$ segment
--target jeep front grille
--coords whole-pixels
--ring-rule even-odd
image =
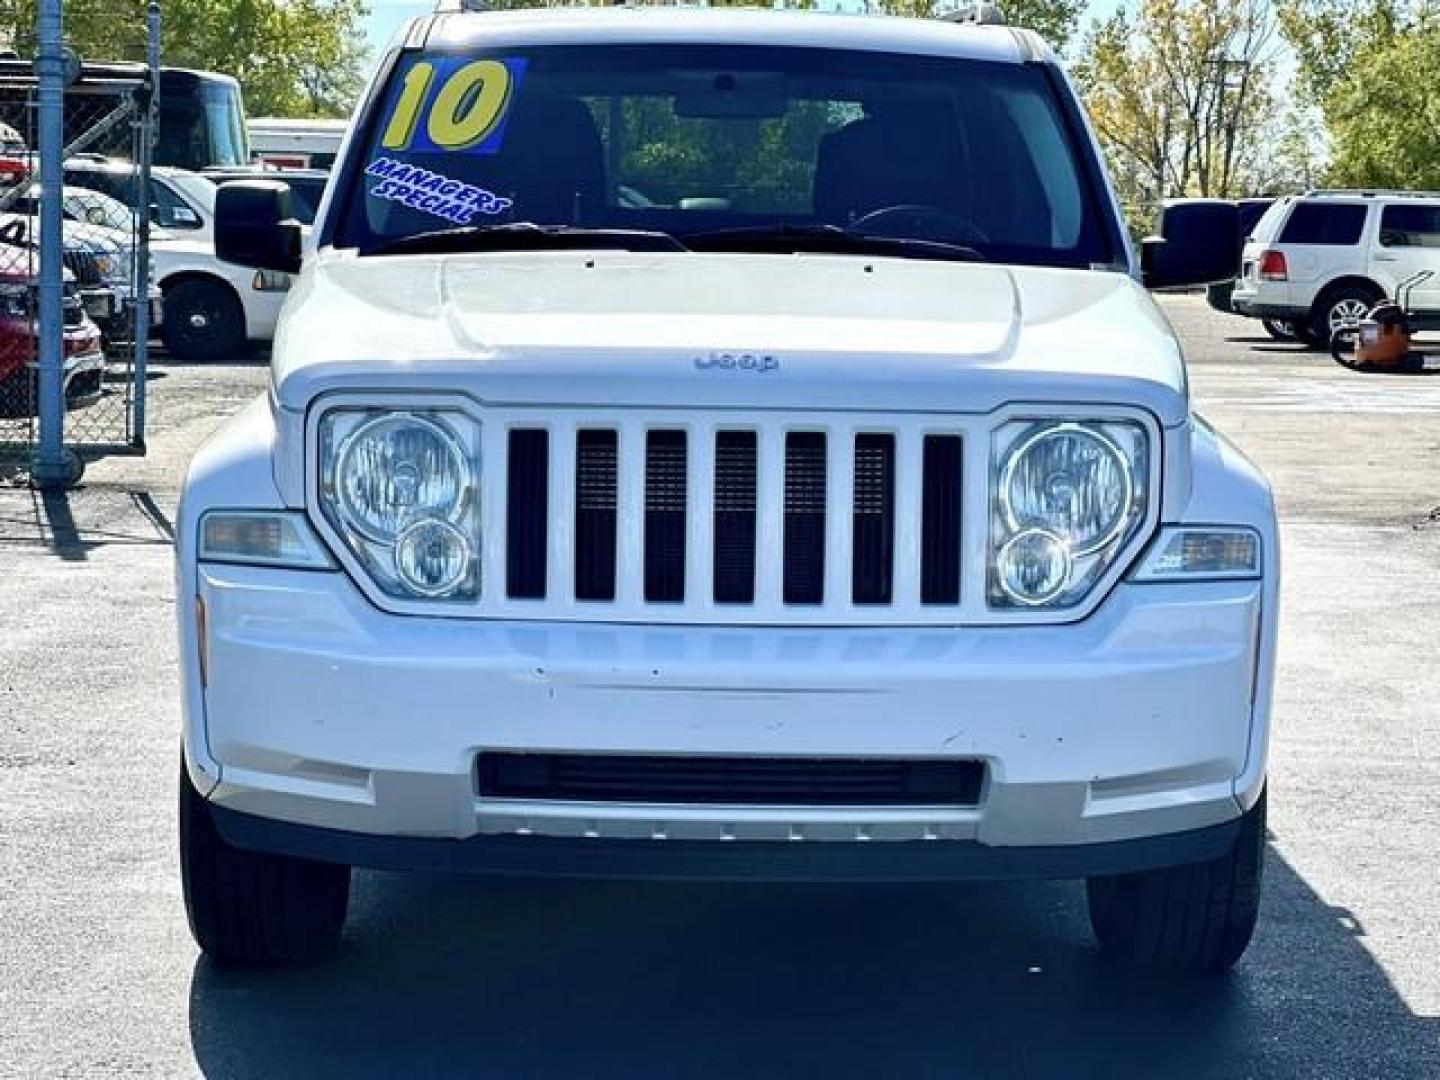
[[[74,248],[63,251],[63,260],[65,267],[71,271],[78,285],[85,287],[98,286],[104,282],[98,258],[93,252]]]
[[[724,611],[727,621],[836,622],[843,611],[855,622],[899,620],[900,613],[926,612],[917,622],[938,622],[961,602],[962,437],[956,432],[849,423],[731,425],[719,417],[706,422],[512,422],[486,445],[504,453],[503,466],[487,454],[487,505],[503,512],[503,528],[486,515],[482,606],[521,616],[528,607],[535,617],[613,617],[659,621],[705,621]]]

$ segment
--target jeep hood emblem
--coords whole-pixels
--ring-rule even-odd
[[[764,374],[776,371],[780,368],[780,358],[773,354],[765,353],[713,350],[707,353],[696,355],[693,359],[693,363],[697,370],[742,371]]]

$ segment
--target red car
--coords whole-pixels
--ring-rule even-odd
[[[29,252],[14,248],[0,249],[0,415],[11,416],[33,415],[38,409],[38,389],[35,372],[37,359],[37,326],[34,304],[35,278]],[[87,315],[74,284],[72,273],[65,271],[64,320],[64,380],[66,405],[77,404],[100,396],[105,361],[99,328]]]

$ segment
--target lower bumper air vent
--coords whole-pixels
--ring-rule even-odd
[[[695,757],[501,753],[482,753],[476,761],[480,796],[583,802],[683,803],[824,806],[975,806],[979,801],[985,768],[981,761],[898,761],[882,759]]]

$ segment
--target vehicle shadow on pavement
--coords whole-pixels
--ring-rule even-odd
[[[1356,917],[1326,905],[1271,847],[1261,933],[1230,978],[1164,980],[1111,971],[1099,961],[1089,940],[1080,887],[1067,883],[940,886],[706,885],[495,881],[357,874],[344,954],[330,967],[308,972],[230,973],[197,960],[190,991],[190,1033],[197,1063],[207,1077],[517,1076],[534,1077],[1067,1077],[1431,1077],[1440,1075],[1440,1022],[1413,1014],[1366,950]]]
[[[14,491],[0,506],[0,544],[17,543],[42,547],[64,562],[86,562],[96,550],[111,546],[168,546],[174,542],[174,524],[147,488],[112,491],[89,491],[81,498],[76,491],[56,490],[39,491],[31,490]]]
[[[103,541],[86,537],[77,523],[69,494],[63,490],[31,491],[32,508],[30,522],[19,520],[9,524],[28,524],[36,538],[64,561],[84,562],[93,549],[101,545]]]
[[[1314,357],[1333,362],[1328,354],[1292,343],[1280,342],[1268,338],[1226,337],[1226,344],[1246,345],[1252,352],[1258,352],[1298,357]]]
[[[223,359],[209,360],[185,359],[177,355],[173,355],[161,348],[152,350],[151,363],[159,368],[159,373],[162,377],[166,369],[189,368],[195,369],[245,367],[268,367],[271,362],[271,350],[269,346],[261,343],[254,343],[243,350]]]
[[[1228,334],[1223,339],[1226,343],[1256,346],[1264,346],[1269,350],[1281,349],[1288,352],[1299,353],[1314,351],[1298,342],[1294,341],[1281,341],[1266,335],[1244,335]]]

